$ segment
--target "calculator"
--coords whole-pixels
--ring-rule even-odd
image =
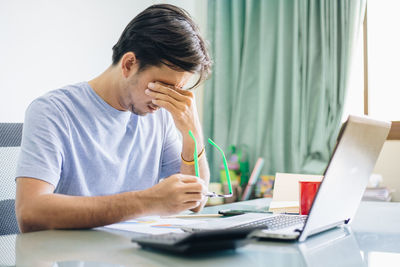
[[[243,246],[249,243],[253,239],[248,236],[255,229],[220,229],[218,230],[208,230],[190,233],[172,233],[156,235],[139,235],[132,238],[132,242],[136,242],[144,249],[160,250],[177,253],[186,253],[193,254],[191,253],[212,252],[230,249],[235,249]]]

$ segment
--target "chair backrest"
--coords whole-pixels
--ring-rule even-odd
[[[16,188],[15,177],[18,155],[20,148],[22,136],[23,123],[0,123],[0,215],[0,236],[19,233],[15,212],[15,200]]]

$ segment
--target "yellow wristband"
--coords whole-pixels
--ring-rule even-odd
[[[181,153],[181,158],[183,163],[187,165],[194,165],[194,160],[190,161],[186,161],[183,157]],[[204,153],[205,149],[205,147],[203,147],[203,149],[201,151],[198,155],[198,159],[200,159]]]

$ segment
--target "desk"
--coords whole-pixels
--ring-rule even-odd
[[[14,265],[21,266],[154,266],[210,266],[214,267],[229,266],[253,267],[264,266],[386,266],[397,266],[400,262],[400,203],[362,202],[355,217],[345,241],[339,238],[327,243],[336,231],[344,231],[340,229],[317,235],[302,243],[288,242],[256,241],[235,251],[228,251],[189,257],[184,257],[142,250],[135,244],[130,242],[131,233],[127,232],[107,230],[103,228],[92,230],[60,230],[44,231],[4,237],[0,237],[0,266]],[[230,204],[217,207],[208,207],[202,212],[211,213],[223,208],[235,208],[268,205],[271,199],[258,199],[249,201]]]

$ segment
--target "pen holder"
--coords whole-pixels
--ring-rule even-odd
[[[254,196],[258,198],[272,198],[273,194],[273,188],[275,180],[275,176],[271,175],[261,175],[258,181],[254,190]]]

